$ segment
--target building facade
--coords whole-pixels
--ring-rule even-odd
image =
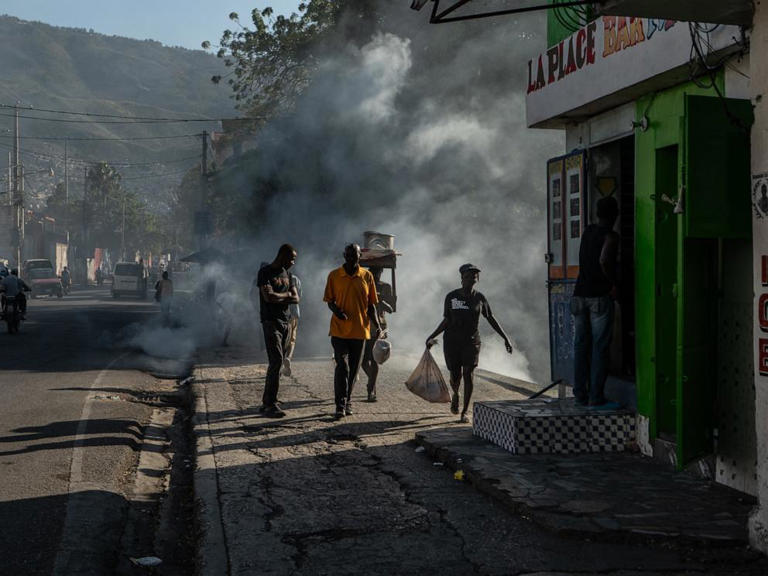
[[[610,395],[637,408],[639,440],[643,453],[671,461],[677,468],[693,468],[721,483],[759,498],[750,526],[754,546],[768,553],[768,115],[762,95],[768,84],[768,7],[739,0],[686,2],[610,0],[584,18],[562,18],[564,8],[548,11],[548,47],[529,61],[526,112],[529,127],[563,129],[566,135],[565,155],[548,160],[541,168],[547,179],[549,299],[553,378],[571,379],[573,326],[568,304],[578,270],[578,246],[582,229],[593,220],[597,199],[614,195],[620,204],[621,288],[611,354]]]

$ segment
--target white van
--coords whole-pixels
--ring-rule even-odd
[[[113,298],[117,298],[122,295],[131,295],[146,299],[147,293],[147,280],[145,272],[139,264],[135,262],[118,262],[115,266],[113,274],[111,293]]]

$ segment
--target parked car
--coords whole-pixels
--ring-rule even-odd
[[[141,265],[135,262],[118,262],[115,266],[112,283],[111,292],[113,299],[123,295],[131,295],[146,299],[147,293],[147,283],[146,274]]]
[[[60,279],[55,273],[52,268],[39,268],[35,267],[28,270],[28,274],[25,280],[31,289],[31,297],[34,298],[41,295],[45,295],[56,296],[60,298],[63,296],[63,290]]]
[[[52,270],[55,268],[49,259],[30,259],[23,262],[22,270],[20,271],[22,278],[28,278],[31,270],[38,269],[48,269]]]

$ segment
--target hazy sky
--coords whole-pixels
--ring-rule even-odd
[[[207,40],[217,44],[223,30],[233,25],[227,16],[231,12],[237,12],[245,23],[250,21],[249,14],[255,8],[273,7],[276,12],[288,14],[296,10],[300,0],[132,0],[128,3],[123,0],[1,0],[0,13],[28,20],[40,21],[58,26],[92,29],[99,33],[142,39],[153,39],[172,46],[181,46],[191,49],[199,49],[202,41]]]

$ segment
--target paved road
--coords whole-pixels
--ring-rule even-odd
[[[435,427],[450,429],[460,426],[445,404],[428,404],[409,393],[402,385],[414,363],[395,357],[382,368],[377,404],[365,402],[364,378],[353,397],[354,414],[339,421],[333,419],[331,359],[316,361],[294,360],[293,377],[284,380],[279,394],[288,415],[279,421],[262,418],[258,412],[265,374],[263,360],[251,350],[230,348],[204,352],[194,374],[204,408],[200,420],[210,441],[198,455],[200,485],[215,471],[217,487],[201,501],[209,531],[202,537],[204,574],[273,575],[422,575],[518,575],[595,574],[663,576],[674,574],[765,574],[765,565],[743,549],[705,550],[594,541],[558,535],[542,528],[490,499],[418,450],[413,440],[415,432]],[[474,398],[487,400],[519,397],[519,392],[488,380],[478,380]],[[220,520],[223,544],[215,530]]]
[[[143,428],[153,414],[151,403],[142,402],[143,395],[157,389],[159,381],[137,368],[149,369],[153,363],[140,353],[125,347],[125,338],[157,314],[149,302],[131,300],[112,301],[107,290],[75,290],[64,299],[30,299],[28,318],[18,335],[7,335],[4,323],[0,332],[0,574],[97,573],[114,562],[125,519],[126,496],[141,443]]]

